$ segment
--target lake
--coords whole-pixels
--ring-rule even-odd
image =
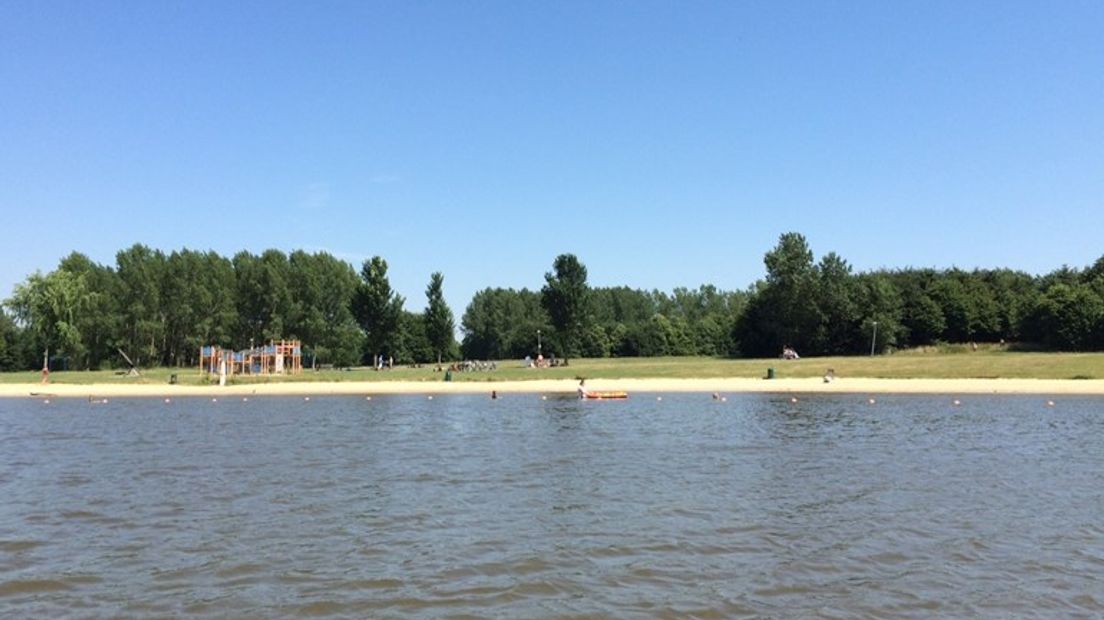
[[[152,400],[0,400],[0,617],[313,617],[456,618],[1011,617],[1089,617],[1104,614],[1104,399],[1094,397],[992,396],[834,396],[728,395],[724,402],[703,394],[633,394],[628,401],[585,402],[552,396],[410,396]]]

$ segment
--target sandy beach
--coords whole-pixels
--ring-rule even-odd
[[[493,382],[403,382],[399,381],[347,382],[280,382],[253,384],[194,386],[150,384],[0,384],[0,397],[65,397],[69,398],[110,397],[154,397],[163,398],[205,396],[277,396],[419,394],[425,395],[498,393],[503,394],[573,394],[578,386],[575,380],[530,380]],[[588,379],[588,388],[595,390],[622,390],[631,394],[642,393],[692,392],[729,394],[738,393],[796,393],[819,394],[844,393],[879,394],[1026,394],[1053,395],[1104,395],[1104,380],[978,379],[885,379],[851,378],[825,383],[820,379],[774,379],[729,378],[725,379]]]

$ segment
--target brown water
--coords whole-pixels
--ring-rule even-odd
[[[628,402],[592,402],[510,395],[496,401],[474,396],[219,400],[120,400],[101,405],[80,401],[0,400],[0,617],[368,617],[629,618],[830,617],[1100,617],[1104,610],[1104,399],[1027,397],[927,397],[831,397],[731,396],[723,403],[702,395],[634,395]]]

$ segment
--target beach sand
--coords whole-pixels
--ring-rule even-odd
[[[730,378],[718,379],[588,379],[587,388],[597,391],[614,390],[636,393],[694,392],[727,394],[742,393],[872,394],[981,394],[1104,395],[1104,380],[972,379],[902,379],[838,378],[829,384],[818,378],[794,379],[775,379]],[[0,397],[70,397],[74,398],[131,397],[169,398],[204,396],[297,396],[403,394],[426,395],[451,394],[518,394],[574,394],[578,385],[575,380],[531,380],[492,382],[281,382],[219,386],[188,386],[161,384],[0,384]]]

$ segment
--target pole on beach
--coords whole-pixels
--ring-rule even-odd
[[[538,355],[542,354],[541,353],[541,330],[537,328],[537,339]]]
[[[875,348],[877,329],[877,325],[878,325],[877,321],[873,321],[873,329],[871,345],[871,349],[870,356],[874,356],[875,352]]]

